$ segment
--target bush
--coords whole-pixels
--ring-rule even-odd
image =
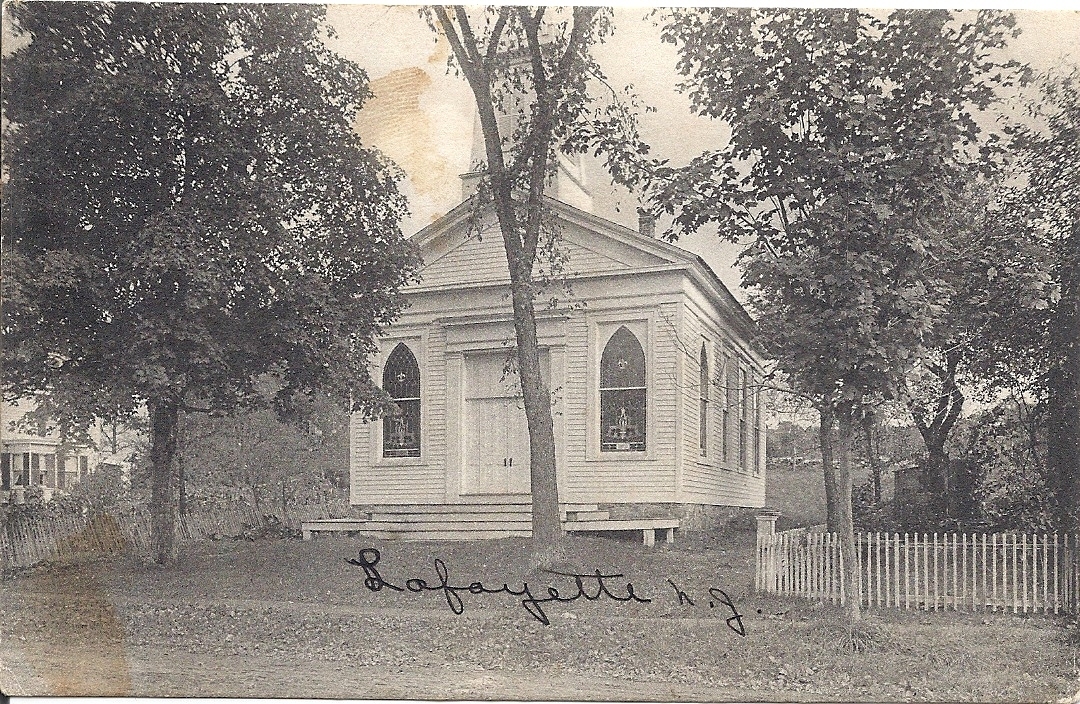
[[[894,514],[894,501],[888,501],[874,502],[873,480],[869,479],[852,487],[852,502],[853,520],[856,530],[879,531],[893,532],[898,529],[898,522]]]
[[[960,457],[978,466],[975,490],[979,514],[988,530],[1048,530],[1051,525],[1052,496],[1047,481],[1045,458],[1045,431],[1041,413],[1011,400],[970,418],[956,439]]]

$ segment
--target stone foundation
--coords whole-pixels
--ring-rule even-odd
[[[725,527],[735,519],[744,516],[751,516],[757,510],[742,507],[667,503],[637,503],[633,504],[598,504],[599,510],[607,511],[611,520],[625,520],[647,518],[666,518],[673,517],[680,519],[680,531],[691,531],[718,530]]]

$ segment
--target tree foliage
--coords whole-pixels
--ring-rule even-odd
[[[350,121],[369,94],[365,71],[327,49],[324,8],[312,5],[87,3],[12,4],[12,17],[31,42],[5,59],[3,103],[6,119],[4,167],[10,178],[3,191],[5,392],[9,398],[40,394],[40,401],[70,426],[84,425],[93,417],[130,414],[142,403],[148,405],[154,463],[155,553],[165,562],[175,554],[172,536],[176,493],[173,467],[178,413],[185,409],[228,409],[257,402],[255,380],[272,373],[281,381],[274,404],[285,412],[302,390],[327,389],[369,411],[378,396],[365,366],[374,336],[401,306],[396,289],[409,279],[415,260],[397,225],[406,205],[396,188],[397,170],[357,138]]]
[[[284,423],[268,408],[242,410],[226,416],[210,416],[206,414],[184,414],[179,435],[184,441],[182,461],[185,505],[190,507],[223,499],[247,502],[261,515],[280,513],[282,522],[297,506],[324,503],[347,486],[348,413],[327,397],[318,397],[304,404],[297,418]]]
[[[977,113],[993,102],[996,86],[1010,84],[1018,67],[993,59],[1012,31],[1012,16],[981,11],[964,21],[945,11],[895,11],[711,9],[673,11],[663,37],[679,46],[679,68],[695,112],[730,124],[729,143],[695,158],[684,168],[659,168],[651,184],[651,201],[674,216],[676,231],[690,232],[712,221],[720,224],[722,237],[752,242],[742,257],[745,284],[751,288],[765,344],[796,389],[812,398],[822,416],[821,435],[831,527],[840,531],[846,554],[854,553],[851,513],[851,466],[855,431],[867,407],[896,396],[907,371],[927,353],[927,337],[942,314],[949,283],[927,266],[935,257],[940,228],[952,203],[972,175],[974,158],[994,148],[994,139],[981,140]],[[858,618],[858,605],[851,603],[849,616]],[[841,432],[833,447],[834,422]]]
[[[1049,272],[1057,293],[1044,315],[1032,316],[1009,328],[1016,334],[1008,348],[1016,359],[1035,372],[1035,388],[1046,404],[1048,482],[1054,497],[1054,524],[1060,531],[1080,530],[1080,201],[1075,195],[1080,192],[1080,68],[1074,67],[1069,71],[1042,77],[1042,99],[1036,106],[1035,115],[1043,120],[1042,128],[1027,128],[1020,133],[1021,163],[1028,182],[1018,197],[1016,215],[1006,226],[1019,235],[1049,241]]]

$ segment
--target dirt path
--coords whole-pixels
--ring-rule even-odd
[[[656,682],[637,682],[569,673],[531,672],[470,668],[462,670],[447,666],[434,668],[353,666],[316,660],[262,656],[199,655],[172,649],[142,647],[129,649],[125,673],[118,672],[108,660],[83,660],[79,665],[79,677],[119,694],[142,696],[190,696],[193,691],[208,697],[256,697],[461,700],[496,699],[610,701],[701,701],[798,700],[799,693],[763,693],[750,690],[724,689]],[[56,692],[48,686],[50,678],[39,674],[41,662],[31,650],[14,647],[10,642],[0,647],[2,686],[7,695],[50,695]]]
[[[646,550],[619,544],[577,543],[573,570],[596,565],[630,575],[649,604],[627,604],[608,599],[546,605],[550,625],[539,625],[513,596],[466,594],[463,612],[456,614],[441,593],[370,592],[341,556],[356,553],[349,541],[264,541],[251,544],[211,544],[188,555],[182,569],[165,570],[119,560],[37,569],[0,582],[0,688],[7,694],[353,698],[698,701],[826,700],[871,701],[1055,701],[1076,690],[1077,665],[1064,623],[1009,614],[897,613],[879,611],[868,614],[864,650],[855,653],[843,645],[850,637],[830,608],[736,593],[746,633],[736,634],[723,610],[711,607],[712,585],[740,584],[714,551]],[[385,545],[388,578],[430,577],[433,555],[444,557],[458,575],[492,582],[506,574],[531,576],[517,543],[493,541],[483,545],[461,543]],[[672,580],[697,602],[685,605],[673,595]]]
[[[462,700],[497,699],[609,701],[704,701],[791,700],[800,698],[799,693],[780,693],[652,681],[641,682],[600,675],[569,672],[557,665],[542,669],[500,669],[445,663],[421,667],[405,661],[394,665],[361,665],[278,652],[234,654],[192,652],[190,648],[153,643],[134,644],[124,637],[122,622],[134,607],[175,608],[197,602],[200,607],[252,610],[334,619],[359,615],[408,616],[408,609],[320,603],[227,598],[208,600],[120,596],[104,599],[101,584],[90,572],[76,569],[65,572],[62,580],[50,573],[36,575],[22,585],[24,598],[9,602],[9,617],[20,625],[0,641],[0,690],[9,695],[207,696],[212,697],[267,697]],[[450,622],[460,619],[448,610],[436,610],[427,617]],[[496,614],[474,610],[470,619],[490,621]]]

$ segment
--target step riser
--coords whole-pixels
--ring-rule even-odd
[[[376,505],[367,508],[368,512],[382,514],[463,513],[509,512],[514,513],[531,513],[531,504],[527,502],[520,504],[503,502],[499,503],[456,504]],[[583,512],[598,511],[596,504],[560,504],[561,513],[574,512]]]
[[[447,522],[433,521],[404,523],[396,522],[379,522],[371,521],[358,530],[369,530],[395,532],[433,531],[451,531],[456,532],[494,530],[531,530],[531,523],[527,521],[475,521]]]
[[[568,515],[563,516],[563,520],[574,520],[578,521],[585,520],[609,520],[609,513],[606,511],[580,511],[578,512],[568,512]]]
[[[416,513],[396,513],[374,512],[365,520],[410,522],[408,521],[456,521],[460,520],[473,521],[521,520],[531,522],[533,515],[529,512],[507,512],[473,512],[451,513],[440,512]],[[560,512],[560,520],[564,521],[574,516],[574,512]],[[606,516],[606,513],[590,512],[587,515]],[[581,512],[577,515],[586,515]]]
[[[369,520],[375,522],[400,523],[431,522],[502,522],[507,521],[531,523],[531,518],[530,514],[512,513],[492,513],[486,514],[482,513],[462,514],[390,514],[374,513]],[[566,516],[561,516],[561,520],[566,520]]]
[[[359,531],[359,534],[366,537],[390,540],[415,541],[435,541],[458,540],[493,539],[516,537],[531,537],[531,531],[519,530],[509,531],[485,530],[483,531],[412,531],[406,532],[384,531]]]

